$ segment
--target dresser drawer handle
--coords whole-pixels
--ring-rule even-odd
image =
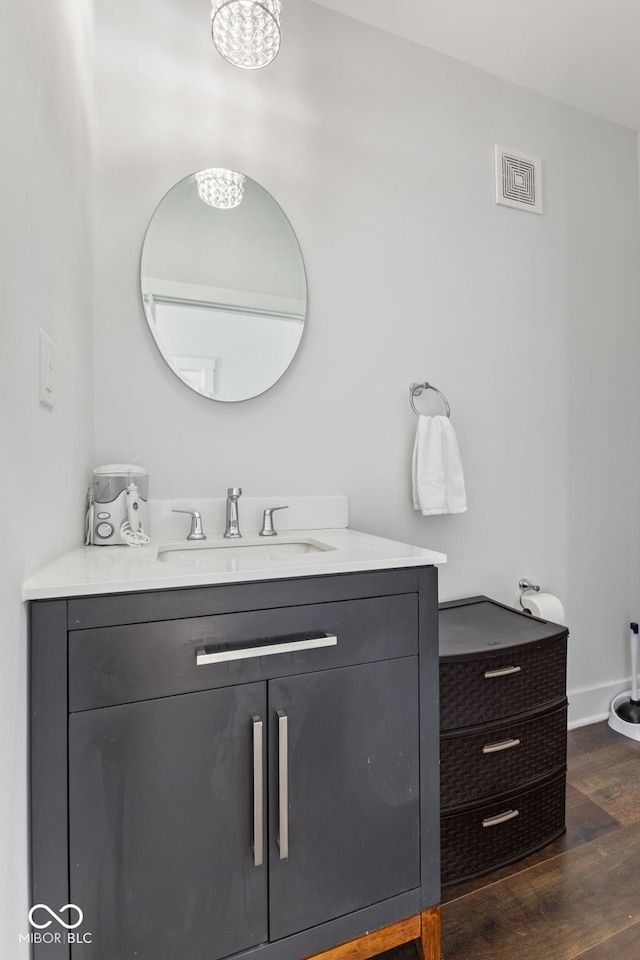
[[[488,670],[484,672],[484,678],[491,678],[500,677],[517,673],[521,671],[521,666],[510,666],[506,667],[492,670]]]
[[[335,646],[338,642],[337,636],[332,634],[323,634],[323,635],[301,640],[268,644],[213,652],[207,652],[204,648],[196,651],[196,662],[197,666],[250,658],[258,658],[271,655],[301,651],[316,648]]]
[[[487,754],[506,750],[520,745],[520,739],[514,738],[486,745],[482,749],[483,754]]]
[[[512,809],[498,815],[484,819],[483,818],[482,825],[485,828],[495,826],[515,818],[519,816],[519,811],[516,809]]]

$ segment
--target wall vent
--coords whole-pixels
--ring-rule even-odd
[[[542,163],[541,159],[496,145],[495,150],[495,171],[496,203],[518,209],[539,214],[543,213],[541,171]]]

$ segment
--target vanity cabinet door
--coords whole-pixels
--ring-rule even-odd
[[[419,756],[418,658],[412,656],[273,680],[268,685],[270,737],[270,937],[273,941],[420,886]],[[282,832],[288,833],[283,851]]]
[[[92,944],[73,946],[72,960],[215,960],[267,940],[267,864],[255,864],[254,833],[265,827],[260,782],[266,783],[260,752],[265,731],[254,718],[265,719],[266,687],[263,682],[241,686],[109,707],[73,714],[69,717],[70,877],[71,900],[84,910],[84,930],[92,931]]]

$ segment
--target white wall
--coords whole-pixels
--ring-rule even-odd
[[[441,573],[441,599],[481,593],[512,603],[520,577],[527,576],[563,598],[571,631],[569,690],[597,689],[573,696],[573,719],[582,720],[604,710],[612,688],[620,689],[628,676],[627,623],[640,615],[638,542],[639,410],[633,367],[640,345],[638,264],[638,181],[635,134],[303,1],[286,5],[283,50],[265,71],[242,72],[224,63],[212,49],[202,0],[110,0],[98,9],[96,376],[97,458],[102,462],[138,457],[151,473],[151,497],[222,495],[229,484],[240,484],[248,494],[348,493],[353,527],[446,551],[450,561]],[[299,236],[309,280],[309,322],[290,372],[266,395],[240,404],[215,404],[186,389],[165,366],[146,327],[138,290],[139,254],[148,220],[167,189],[188,173],[211,164],[237,168],[263,184],[281,205]],[[466,471],[469,511],[462,517],[422,518],[412,510],[408,469],[415,422],[407,401],[410,381],[431,379],[450,399]],[[495,142],[539,156],[544,160],[545,214],[539,217],[494,205],[492,153]]]
[[[27,956],[27,946],[19,947],[19,935],[28,933],[27,786],[27,645],[25,616],[20,596],[21,580],[60,551],[78,542],[81,532],[86,467],[92,457],[91,325],[90,142],[88,111],[92,88],[92,17],[90,0],[54,0],[45,4],[24,0],[0,5],[0,112],[3,118],[3,145],[0,154],[0,328],[1,332],[0,447],[2,454],[2,548],[0,552],[0,611],[2,659],[0,674],[0,771],[0,957]],[[57,362],[57,408],[49,412],[38,403],[38,334],[41,326],[54,338]]]

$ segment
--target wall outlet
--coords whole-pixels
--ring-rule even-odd
[[[52,339],[44,330],[40,329],[39,366],[39,397],[40,403],[50,409],[55,408],[55,377],[54,344]]]

